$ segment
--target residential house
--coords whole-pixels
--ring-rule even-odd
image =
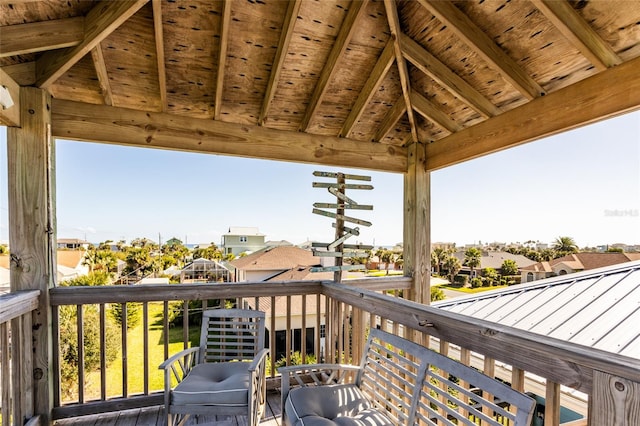
[[[83,264],[86,252],[85,250],[57,250],[57,281],[58,283],[80,277],[89,273],[89,267]]]
[[[222,235],[222,241],[221,246],[225,255],[233,254],[234,256],[238,256],[242,253],[252,253],[265,247],[265,235],[260,233],[257,227],[230,227],[227,233]]]
[[[281,246],[279,247],[269,247],[240,258],[235,259],[229,263],[235,270],[235,282],[249,282],[266,281],[276,276],[301,265],[306,266],[320,265],[320,259],[314,256],[311,251],[292,246]]]
[[[640,261],[634,261],[588,270],[568,276],[560,276],[535,282],[434,303],[434,307],[511,327],[612,353],[640,359],[640,335],[637,324],[640,320],[638,301],[640,297]],[[586,417],[587,412],[586,396],[564,387],[561,395],[563,406]],[[527,388],[535,390],[535,381],[540,379],[533,376],[527,376]],[[511,371],[496,371],[496,375],[511,381]],[[545,388],[543,381],[535,393],[544,397]],[[569,418],[560,420],[574,420]]]
[[[91,245],[88,241],[77,239],[57,239],[57,247],[59,250],[62,249],[77,250],[82,249],[86,250]]]
[[[460,262],[462,266],[460,273],[468,275],[472,278],[480,276],[484,268],[494,268],[498,273],[502,273],[501,269],[505,260],[512,260],[515,262],[519,269],[529,266],[536,262],[522,255],[513,254],[502,251],[482,251],[482,255],[480,259],[480,263],[471,273],[471,267],[464,265],[465,257],[464,251],[458,251],[453,254]]]
[[[521,269],[521,282],[528,282],[560,275],[572,274],[573,273],[618,264],[635,260],[640,260],[640,253],[617,253],[582,252],[580,253],[570,254],[550,261],[538,262],[527,266]]]

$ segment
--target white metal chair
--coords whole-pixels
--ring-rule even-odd
[[[203,311],[200,346],[187,349],[171,357],[158,367],[164,370],[165,389],[164,396],[166,423],[170,426],[183,424],[190,415],[246,415],[248,426],[257,426],[264,411],[266,388],[265,366],[268,349],[264,349],[265,337],[265,313],[260,311],[237,309],[216,309]],[[178,384],[172,389],[172,382]]]

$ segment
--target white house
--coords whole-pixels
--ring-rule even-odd
[[[257,227],[230,227],[227,233],[222,235],[222,241],[221,246],[225,255],[232,254],[236,256],[242,253],[252,253],[265,247],[265,235],[260,233]]]

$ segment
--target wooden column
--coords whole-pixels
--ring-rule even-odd
[[[404,249],[404,275],[413,278],[412,288],[408,296],[410,300],[426,304],[430,304],[430,174],[426,168],[425,144],[415,143],[408,148],[408,169],[404,176],[404,233],[403,237]]]
[[[27,418],[39,414],[43,424],[49,424],[53,398],[52,363],[52,329],[48,290],[53,286],[55,277],[56,254],[54,241],[55,237],[55,195],[53,145],[51,139],[51,96],[46,92],[38,88],[23,87],[20,91],[21,127],[10,127],[7,133],[9,236],[11,257],[10,274],[11,291],[30,290],[41,290],[38,309],[34,311],[31,327],[33,331],[33,342],[28,346],[33,356],[29,371],[20,373],[20,384],[15,388],[21,390],[24,398],[22,415]],[[14,359],[15,367],[23,362],[19,359]]]
[[[593,390],[589,400],[589,426],[630,426],[640,424],[640,383],[599,371],[594,370],[593,385]]]

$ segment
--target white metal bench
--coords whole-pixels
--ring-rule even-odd
[[[420,424],[475,425],[474,420],[481,419],[483,425],[502,425],[501,419],[510,419],[513,426],[529,426],[534,412],[535,402],[532,398],[470,367],[408,340],[373,328],[369,336],[360,365],[326,364],[302,365],[279,368],[282,378],[283,424],[291,426],[338,425],[416,425]],[[494,397],[481,397],[458,383],[462,381],[481,389]]]

